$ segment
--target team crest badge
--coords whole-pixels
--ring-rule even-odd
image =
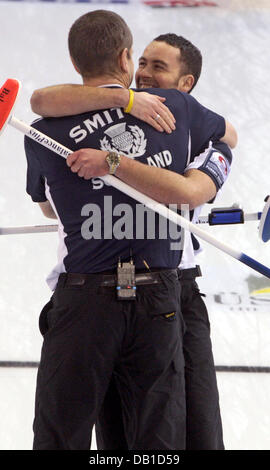
[[[147,140],[146,141],[144,133],[137,125],[133,126],[132,125],[128,126],[129,131],[126,128],[126,123],[121,123],[112,126],[105,131],[106,136],[100,140],[100,146],[101,150],[120,152],[125,156],[132,158],[135,158],[141,156],[145,153]]]

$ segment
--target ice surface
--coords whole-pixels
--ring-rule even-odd
[[[228,118],[238,130],[239,141],[230,178],[216,204],[218,207],[240,202],[246,212],[262,211],[264,199],[269,193],[269,134],[270,96],[267,85],[270,68],[270,10],[253,9],[237,11],[215,8],[150,9],[141,5],[102,5],[104,9],[113,9],[124,17],[134,33],[134,58],[136,63],[146,44],[161,33],[174,32],[188,38],[201,49],[203,56],[203,73],[193,94],[200,102]],[[270,287],[270,281],[240,263],[203,242],[204,251],[199,257],[204,277],[198,282],[205,293],[212,326],[212,338],[216,365],[270,366],[270,299],[260,300],[261,293],[255,293],[253,301],[249,295],[263,287]],[[5,20],[1,24],[1,84],[9,77],[21,80],[23,87],[14,115],[29,123],[36,117],[30,110],[29,100],[33,90],[46,85],[64,82],[80,83],[80,79],[73,69],[67,51],[67,36],[70,25],[80,15],[99,6],[67,3],[59,4],[43,3],[0,2],[5,9]],[[0,361],[39,361],[41,338],[38,329],[38,314],[51,295],[44,279],[56,261],[57,234],[49,234],[0,236],[1,265],[0,270]],[[226,449],[269,449],[270,385],[270,374],[254,373],[231,373],[219,372],[218,376]],[[36,206],[25,193],[25,163],[22,134],[8,126],[0,142],[1,174],[0,210],[2,227],[48,223]],[[32,422],[36,369],[0,368],[1,398],[0,449],[30,449],[32,442]],[[249,222],[241,226],[203,227],[218,239],[270,266],[270,245],[259,240],[257,222]],[[211,209],[206,206],[203,213]]]

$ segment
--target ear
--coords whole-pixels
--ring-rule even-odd
[[[81,73],[74,60],[72,56],[70,56],[71,61],[77,73],[79,73],[81,76]]]
[[[119,62],[120,68],[122,72],[127,73],[129,72],[129,67],[128,67],[130,55],[129,50],[126,48],[120,53],[119,58]]]
[[[194,84],[195,80],[193,75],[189,74],[187,75],[185,75],[181,76],[178,82],[178,90],[184,92],[188,93],[192,88]]]

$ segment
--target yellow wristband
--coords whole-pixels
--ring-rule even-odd
[[[134,101],[134,91],[130,89],[129,90],[129,102],[126,108],[124,108],[124,112],[129,113],[132,109]]]

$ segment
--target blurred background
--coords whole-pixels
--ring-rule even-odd
[[[1,23],[1,87],[7,78],[18,78],[22,83],[22,90],[13,115],[30,124],[37,116],[31,112],[29,100],[34,89],[56,83],[80,83],[80,78],[73,69],[68,53],[67,37],[70,26],[79,16],[89,11],[101,8],[115,11],[125,19],[133,32],[135,68],[145,46],[157,35],[169,32],[181,35],[192,41],[201,51],[203,56],[203,72],[193,94],[201,103],[226,117],[237,128],[239,141],[234,153],[234,160],[230,178],[215,203],[215,207],[226,207],[238,202],[246,213],[262,211],[265,197],[269,194],[269,137],[270,95],[267,84],[270,71],[270,0],[169,1],[157,2],[133,0],[117,2],[0,1],[4,19]],[[202,241],[203,250],[197,258],[204,276],[198,280],[201,289],[205,294],[211,325],[211,333],[218,380],[226,449],[270,449],[270,280]],[[39,312],[51,294],[44,279],[57,261],[57,233],[52,233],[21,235],[0,235],[0,417],[0,450],[31,449],[36,375],[42,341],[38,328]],[[1,172],[0,177],[0,227],[47,224],[40,210],[25,193],[26,169],[22,134],[8,126],[0,141]],[[238,225],[203,228],[222,241],[270,267],[270,245],[261,241],[258,234],[258,222],[254,221]],[[205,205],[202,214],[207,215],[212,207]],[[94,436],[91,448],[96,449]]]

